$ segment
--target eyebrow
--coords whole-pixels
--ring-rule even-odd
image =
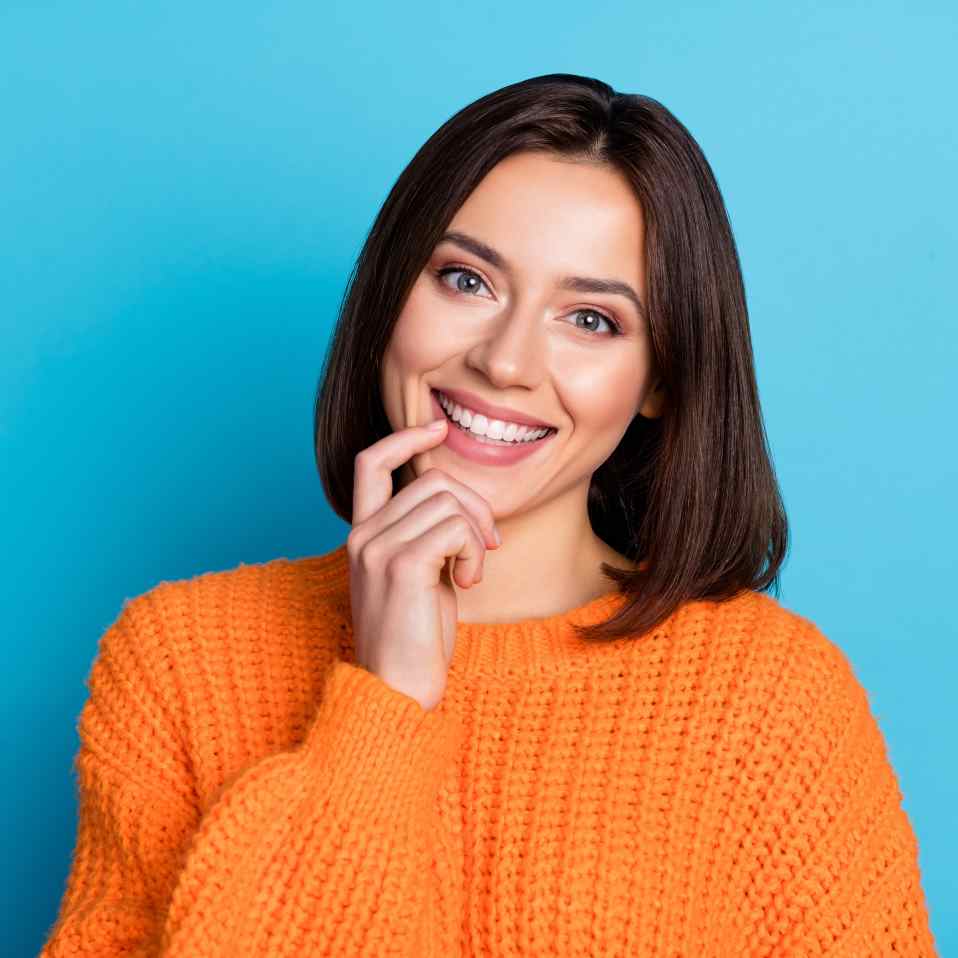
[[[632,286],[622,280],[575,276],[565,276],[559,282],[559,289],[590,293],[611,294],[623,295],[633,303],[643,318],[647,318],[645,306]],[[467,234],[457,231],[448,231],[440,238],[439,243],[450,242],[468,251],[504,272],[511,273],[511,268],[503,255],[487,244]]]

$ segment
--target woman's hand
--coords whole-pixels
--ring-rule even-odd
[[[392,496],[392,473],[412,457],[444,441],[449,422],[443,418],[437,431],[419,425],[396,431],[359,452],[355,458],[352,528],[346,542],[350,566],[351,607],[357,662],[397,690],[417,700],[428,711],[442,699],[454,648],[458,612],[451,568],[457,584],[463,589],[481,581],[485,549],[498,547],[493,511],[487,499],[438,469],[430,469]]]

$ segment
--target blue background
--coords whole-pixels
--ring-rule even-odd
[[[441,122],[476,97],[515,80],[552,71],[583,73],[659,99],[688,126],[713,166],[729,208],[744,268],[764,416],[794,535],[780,601],[816,622],[849,655],[882,727],[919,842],[923,881],[941,954],[958,951],[955,746],[956,627],[954,614],[956,461],[953,382],[958,357],[953,289],[945,274],[956,262],[955,53],[958,17],[951,3],[580,3],[465,4],[459,3],[47,3],[0,3],[0,505],[6,567],[0,594],[6,633],[2,748],[5,942],[11,955],[34,955],[54,920],[66,879],[77,822],[72,765],[87,675],[101,637],[124,603],[159,582],[251,562],[324,553],[344,540],[348,528],[325,504],[312,453],[312,399],[348,272],[372,219],[402,167]]]

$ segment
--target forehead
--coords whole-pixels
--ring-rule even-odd
[[[525,152],[511,155],[495,166],[480,182],[454,216],[448,228],[472,234],[501,252],[517,272],[581,273],[594,272],[603,275],[617,275],[641,286],[644,269],[644,222],[641,205],[626,177],[611,166],[561,159],[545,154]]]

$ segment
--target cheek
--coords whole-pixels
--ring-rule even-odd
[[[599,436],[609,435],[617,442],[629,425],[635,410],[635,404],[627,401],[626,394],[622,389],[617,392],[580,394],[574,398],[573,416],[577,428],[592,435]]]
[[[598,355],[595,362],[584,362],[581,353],[577,361],[558,371],[555,380],[560,391],[563,404],[572,417],[577,428],[596,434],[607,432],[620,436],[627,428],[637,408],[644,374],[634,361],[622,362],[600,362]]]
[[[422,287],[425,281],[421,280],[414,287],[395,325],[390,342],[389,350],[392,360],[408,373],[428,370],[438,366],[458,350],[454,314]]]

